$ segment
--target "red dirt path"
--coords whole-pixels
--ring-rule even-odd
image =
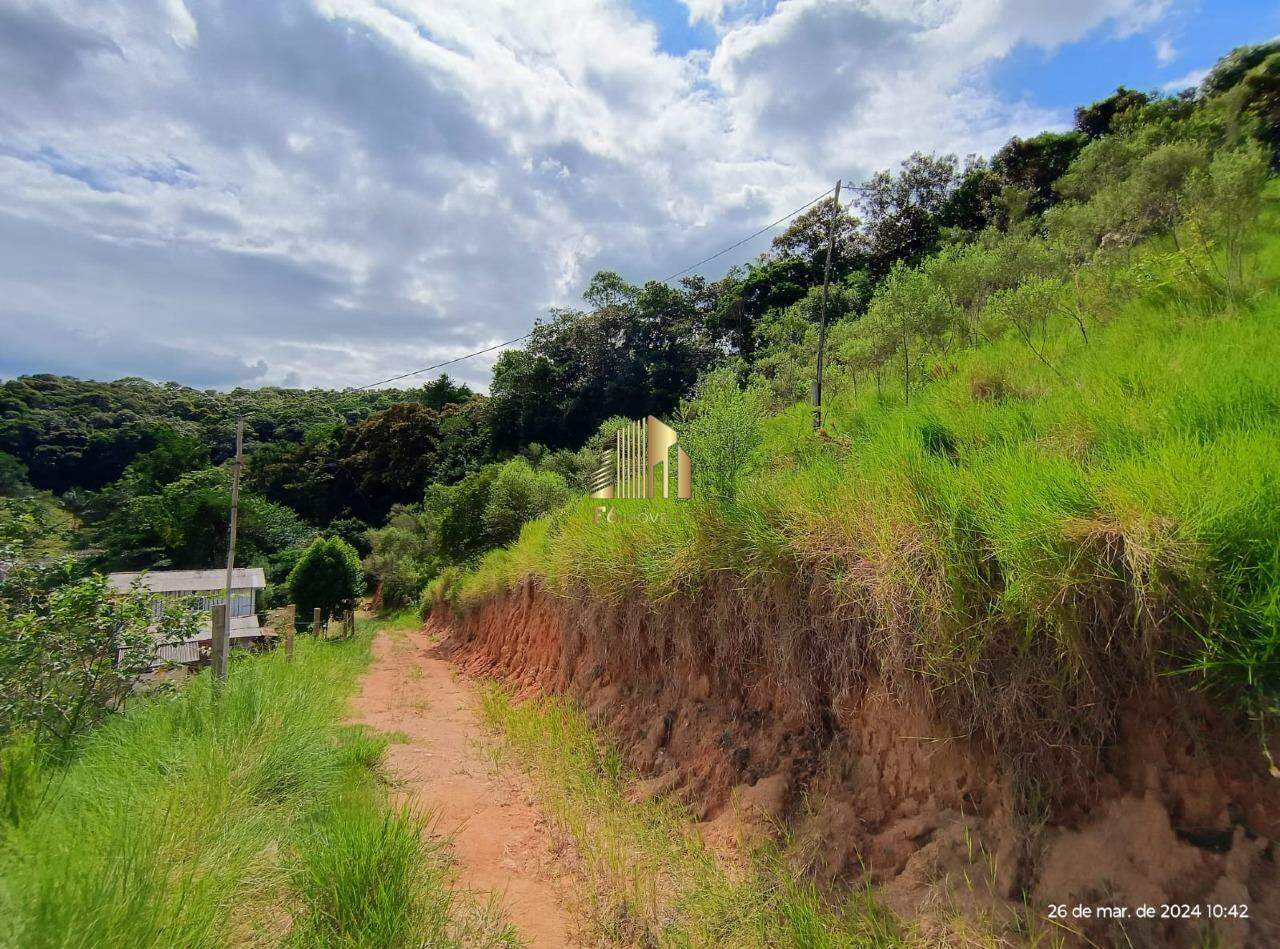
[[[549,830],[529,791],[518,776],[498,778],[482,749],[483,736],[477,716],[475,687],[468,679],[458,677],[449,663],[429,654],[434,642],[425,632],[413,631],[380,634],[374,644],[374,660],[354,704],[354,720],[378,730],[402,732],[408,741],[389,745],[385,764],[396,785],[397,797],[435,815],[435,833],[451,836],[459,882],[482,900],[492,893],[526,945],[534,947],[572,947],[570,918],[560,899],[566,876],[557,863]]]

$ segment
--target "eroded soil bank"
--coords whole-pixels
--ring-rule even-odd
[[[857,680],[835,688],[820,655],[780,656],[765,634],[727,635],[750,612],[675,603],[659,611],[638,603],[611,606],[549,597],[530,584],[449,620],[443,652],[472,674],[497,677],[526,692],[567,692],[616,737],[650,793],[678,793],[693,805],[710,840],[789,830],[794,858],[832,888],[870,878],[886,905],[929,930],[929,919],[963,919],[1028,938],[1066,931],[1068,943],[1119,945],[1280,945],[1280,780],[1270,775],[1257,728],[1183,689],[1138,688],[1120,697],[1096,753],[1027,754],[1024,745],[1003,746],[982,729],[958,730],[956,718],[911,677],[868,666]],[[1060,928],[1049,921],[1055,906],[1066,909]],[[1076,761],[1049,774],[1043,762]],[[1152,919],[1134,918],[1143,906],[1152,907]],[[1209,925],[1216,906],[1226,915]]]

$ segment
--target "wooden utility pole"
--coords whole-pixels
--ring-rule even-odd
[[[232,485],[229,534],[225,589],[225,605],[221,622],[217,621],[216,610],[213,631],[212,659],[215,680],[224,681],[227,674],[230,643],[230,627],[232,612],[232,592],[238,513],[239,488],[243,454],[243,419],[239,418],[236,425],[236,446]]]
[[[841,211],[840,200],[842,181],[838,179],[834,191],[834,201],[829,230],[821,303],[821,310],[816,372],[812,395],[813,405],[813,424],[816,431],[821,429],[823,420],[822,407],[824,358],[826,332],[827,326],[829,287],[834,245]]]

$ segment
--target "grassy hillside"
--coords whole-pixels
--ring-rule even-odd
[[[347,697],[367,659],[369,636],[342,643],[299,642],[295,663],[287,664],[281,652],[236,662],[225,692],[215,702],[204,674],[169,696],[134,705],[92,734],[68,768],[39,763],[28,744],[7,746],[0,792],[0,945],[25,947],[287,945],[305,946],[500,945],[511,941],[503,926],[462,905],[450,889],[447,853],[423,845],[424,816],[392,808],[376,771],[385,741],[341,725]]]
[[[682,597],[695,601],[727,586],[759,599],[779,595],[812,606],[810,630],[832,619],[844,640],[831,648],[837,682],[867,665],[917,675],[996,732],[1071,718],[1088,732],[1094,704],[1158,673],[1180,673],[1182,684],[1215,689],[1256,709],[1273,707],[1280,689],[1280,299],[1280,208],[1271,185],[1261,218],[1249,234],[1251,291],[1233,299],[1190,280],[1174,234],[1135,248],[1091,276],[1115,290],[1094,297],[1081,324],[1063,311],[1038,313],[1037,354],[1011,331],[974,347],[934,351],[920,367],[926,379],[908,397],[888,382],[847,384],[830,407],[826,438],[815,438],[805,404],[764,417],[750,461],[735,472],[735,490],[685,503],[619,501],[617,524],[599,524],[587,499],[526,527],[517,545],[491,554],[472,572],[438,580],[434,593],[463,607],[530,576],[557,595],[659,601]]]

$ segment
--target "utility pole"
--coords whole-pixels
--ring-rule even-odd
[[[841,210],[840,201],[842,181],[838,178],[834,191],[834,204],[829,229],[821,304],[821,310],[816,372],[812,395],[813,407],[813,424],[816,431],[821,429],[823,420],[822,405],[824,358],[828,311],[829,285],[834,245]]]
[[[232,592],[238,513],[239,488],[243,453],[243,419],[238,417],[236,425],[236,446],[232,485],[229,534],[225,589],[225,608],[222,613],[220,624],[215,610],[214,617],[212,660],[215,682],[223,682],[227,676],[230,641],[230,632],[232,612]]]

